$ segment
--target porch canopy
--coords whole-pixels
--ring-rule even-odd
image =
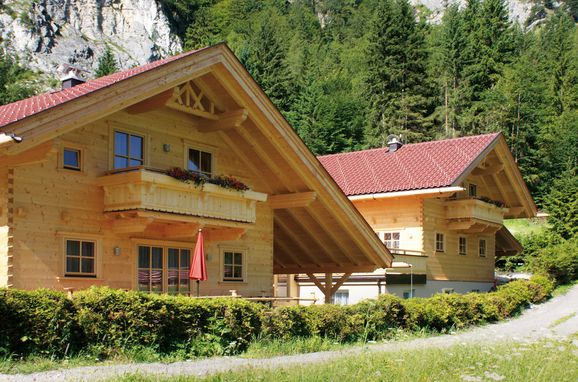
[[[504,256],[514,256],[520,253],[523,249],[523,247],[507,228],[503,225],[496,233],[496,251],[495,249],[496,259]]]

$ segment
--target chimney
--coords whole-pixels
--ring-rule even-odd
[[[403,146],[402,145],[402,144],[398,137],[394,135],[389,135],[388,138],[388,142],[389,152],[391,152],[391,153],[396,151]]]
[[[65,76],[61,78],[62,89],[70,88],[76,86],[85,82],[85,80],[81,78],[80,72],[85,70],[70,66],[66,66],[66,72]]]

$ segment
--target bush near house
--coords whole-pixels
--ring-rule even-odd
[[[367,300],[352,306],[322,305],[285,307],[273,309],[241,299],[193,299],[186,297],[148,294],[95,287],[77,293],[72,301],[62,293],[48,290],[26,291],[0,289],[0,355],[11,356],[45,355],[60,357],[83,350],[87,350],[105,357],[122,350],[145,347],[160,353],[182,352],[188,356],[207,356],[239,353],[245,350],[250,342],[256,338],[285,340],[297,338],[322,337],[343,342],[375,340],[386,338],[399,329],[446,331],[471,325],[499,320],[516,314],[529,304],[541,302],[547,298],[553,289],[553,283],[547,278],[538,276],[529,281],[516,281],[501,287],[495,292],[484,294],[448,295],[442,294],[431,297],[403,300],[391,295],[384,295],[375,300]]]

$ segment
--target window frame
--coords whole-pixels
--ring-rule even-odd
[[[207,147],[206,145],[200,145],[192,143],[185,143],[184,150],[184,157],[183,155],[184,163],[183,168],[208,177],[213,177],[216,173],[216,153],[215,149],[211,147]],[[209,175],[206,174],[206,172],[200,171],[190,170],[188,166],[189,162],[189,150],[196,150],[201,153],[205,153],[210,154],[211,158],[211,167]]]
[[[71,233],[57,232],[58,236],[60,236],[60,252],[62,261],[61,274],[64,279],[72,279],[76,278],[81,279],[98,279],[100,274],[101,264],[103,254],[103,250],[101,236],[95,234]],[[79,272],[68,272],[67,267],[68,249],[67,245],[68,241],[76,241],[80,242],[80,247],[82,252],[82,242],[92,242],[94,246],[93,269],[93,273]],[[80,261],[80,270],[82,270],[81,260]],[[78,257],[82,260],[82,255]]]
[[[332,298],[332,304],[337,305],[349,305],[350,292],[349,289],[338,289],[334,294]],[[338,295],[340,295],[340,299],[339,300],[337,299]],[[345,301],[343,303],[342,299],[343,300]]]
[[[78,173],[83,172],[83,151],[81,148],[70,145],[63,145],[61,149],[61,159],[60,168],[64,170],[72,171]],[[73,151],[78,153],[78,167],[67,165],[65,161],[65,151]]]
[[[478,241],[478,253],[479,257],[487,257],[487,240],[484,238],[480,238]],[[483,242],[483,246],[482,245]],[[483,247],[483,251],[482,250]]]
[[[435,252],[445,252],[445,234],[441,232],[436,232],[434,236],[434,246]],[[438,235],[441,235],[441,248],[437,246],[440,241],[438,241]]]
[[[194,248],[193,250],[189,243],[175,242],[159,242],[146,240],[144,241],[138,240],[140,241],[134,241],[135,255],[134,268],[136,271],[136,276],[134,290],[145,293],[152,294],[183,295],[189,296],[192,295],[193,288],[193,284],[191,280],[188,280],[188,290],[179,291],[178,288],[175,293],[169,292],[169,249],[177,249],[179,252],[179,265],[180,263],[180,259],[181,251],[185,250],[189,252],[189,268]],[[152,291],[150,280],[149,278],[149,286],[148,290],[141,290],[139,280],[139,271],[146,268],[141,268],[139,263],[140,257],[140,247],[149,247],[149,256],[152,256],[152,252],[152,248],[161,248],[161,275],[162,279],[160,292]],[[156,269],[152,267],[152,257],[149,260],[149,270]],[[181,279],[177,278],[177,287],[180,286],[179,280]],[[184,268],[182,267],[177,267],[177,269]],[[187,279],[188,277],[188,270],[187,272]]]
[[[467,237],[463,236],[459,236],[458,239],[458,254],[463,256],[467,255]],[[462,244],[462,239],[463,241],[463,247]]]
[[[119,171],[141,167],[146,166],[148,155],[147,151],[148,145],[147,138],[148,138],[147,134],[137,131],[120,127],[114,127],[111,132],[111,166],[110,166],[113,171]],[[141,164],[137,166],[130,166],[130,162],[133,158],[130,153],[130,142],[132,136],[142,138],[142,158],[140,158]],[[116,134],[118,133],[126,134],[128,137],[128,151],[127,156],[121,155],[116,155]],[[116,156],[127,159],[129,166],[125,167],[121,167],[117,168],[115,165]]]
[[[477,184],[473,183],[469,183],[468,186],[468,197],[475,198],[478,196],[477,191]],[[472,191],[473,189],[473,193]]]
[[[400,248],[401,238],[401,231],[385,231],[383,232],[382,233],[382,241],[387,248],[390,249],[398,249]],[[398,238],[396,240],[393,236],[397,233]],[[390,239],[385,238],[388,235],[390,235]],[[387,245],[389,241],[392,245]],[[393,245],[397,241],[397,246]]]
[[[228,247],[224,246],[219,248],[220,256],[220,282],[228,284],[244,284],[248,282],[247,277],[247,255],[248,251],[247,248],[241,247]],[[240,253],[242,257],[241,260],[241,271],[242,279],[233,279],[225,278],[225,254],[227,252],[235,254],[236,253]],[[238,265],[239,264],[233,264]]]

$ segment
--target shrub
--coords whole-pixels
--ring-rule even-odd
[[[104,358],[114,354],[138,353],[144,351],[160,353],[174,352],[187,356],[203,356],[233,354],[245,350],[254,337],[279,341],[313,338],[324,338],[333,341],[362,341],[384,339],[400,329],[445,331],[500,319],[514,315],[527,305],[543,301],[552,291],[553,283],[545,277],[537,276],[530,281],[515,281],[499,288],[496,292],[484,294],[473,293],[465,295],[441,294],[432,297],[403,300],[391,295],[383,295],[375,300],[365,300],[352,306],[325,305],[295,306],[272,309],[241,299],[194,299],[183,296],[156,295],[94,287],[77,293],[74,300],[68,300],[63,293],[47,290],[28,291],[0,290],[0,352],[5,356],[14,355],[23,356],[34,354],[60,357],[69,352],[87,350]]]
[[[74,352],[84,346],[84,340],[82,332],[76,320],[76,312],[73,304],[63,293],[43,289],[32,291],[8,290],[0,290],[0,347],[4,348],[4,353],[20,356],[31,354],[49,355],[59,357],[64,355],[68,352]]]
[[[530,259],[530,269],[539,274],[545,275],[555,279],[557,283],[562,284],[568,283],[578,278],[578,238],[575,237],[569,240],[561,242],[555,245],[545,247],[539,250],[536,256]]]

